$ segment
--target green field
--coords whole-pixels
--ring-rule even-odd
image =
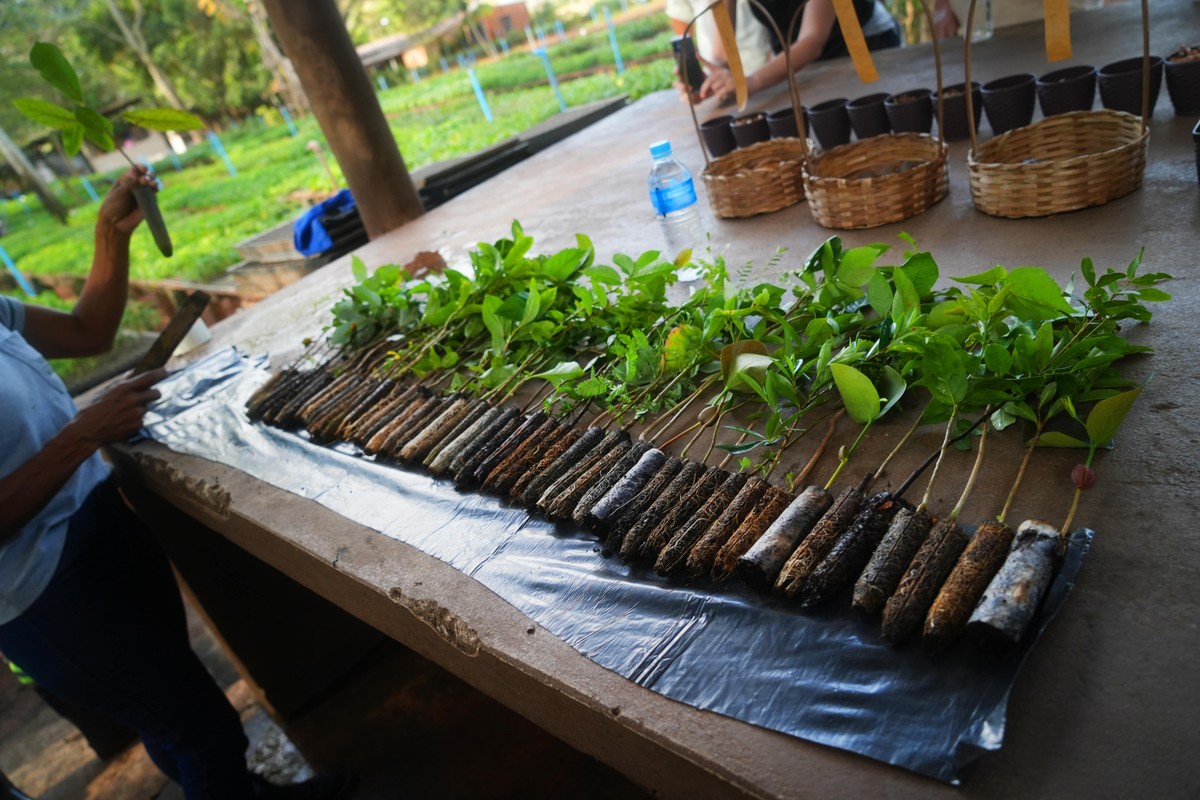
[[[264,114],[219,133],[238,174],[232,177],[209,143],[194,145],[181,158],[182,170],[165,160],[154,165],[166,186],[158,197],[175,245],[174,258],[163,259],[144,230],[134,237],[131,270],[134,280],[173,278],[205,282],[240,260],[234,244],[304,212],[304,196],[330,191],[329,181],[316,158],[304,146],[312,139],[323,140],[313,117],[298,120],[299,135],[293,137],[277,112],[267,109]],[[489,147],[560,112],[539,57],[515,50],[505,57],[475,66],[495,119],[489,124],[482,115],[465,70],[454,69],[410,83],[407,75],[387,74],[391,87],[377,93],[409,169]],[[569,107],[626,93],[632,99],[671,85],[672,69],[669,28],[663,14],[650,14],[618,24],[618,37],[627,69],[618,77],[606,30],[602,29],[546,47]],[[56,184],[57,193],[72,211],[65,226],[43,211],[36,196],[0,201],[0,213],[8,230],[0,242],[25,275],[49,284],[54,276],[85,274],[90,267],[92,230],[97,210],[76,179]],[[119,172],[90,176],[95,189],[102,193]],[[592,74],[568,80],[566,76],[590,70]]]

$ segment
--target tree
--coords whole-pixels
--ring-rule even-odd
[[[159,68],[141,31],[144,12],[141,0],[132,0],[133,18],[128,20],[116,0],[105,0],[106,5],[125,42],[143,65],[159,91],[171,106],[180,110],[187,110],[179,96],[174,84],[167,74]]]

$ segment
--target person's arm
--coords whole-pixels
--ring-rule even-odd
[[[831,0],[810,0],[805,7],[796,39],[790,46],[791,66],[795,71],[818,59],[831,34],[836,17]],[[748,93],[752,94],[787,79],[787,61],[782,53],[777,53],[766,64],[747,78]],[[731,73],[727,70],[714,70],[700,90],[701,99],[713,96],[723,99],[733,96],[735,88]]]
[[[100,354],[111,349],[127,300],[130,238],[143,217],[133,196],[132,187],[138,184],[155,185],[146,167],[136,167],[122,176],[102,202],[94,231],[95,247],[92,267],[79,298],[71,312],[66,313],[34,305],[26,305],[23,337],[46,358],[80,357]]]
[[[960,21],[948,0],[936,0],[934,5],[933,18],[933,29],[936,36],[942,38],[956,34],[960,27]]]
[[[161,369],[120,381],[107,390],[92,404],[84,408],[52,439],[37,453],[13,472],[0,479],[0,542],[5,541],[16,533],[50,502],[80,465],[103,445],[126,439],[139,430],[148,404],[161,395],[150,386],[166,376],[166,371]]]

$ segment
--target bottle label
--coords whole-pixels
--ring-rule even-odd
[[[657,215],[664,215],[687,208],[697,202],[697,197],[692,179],[690,177],[683,181],[665,188],[657,188],[651,191],[651,199]]]

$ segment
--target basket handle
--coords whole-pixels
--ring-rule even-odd
[[[970,149],[974,152],[977,142],[977,133],[974,119],[973,96],[971,89],[971,39],[970,32],[973,28],[973,22],[976,5],[976,0],[970,0],[964,40],[964,64],[967,93],[966,98]],[[1150,73],[1149,62],[1150,56],[1148,0],[1141,0],[1142,36],[1143,51],[1142,58],[1142,97],[1141,128],[1143,133],[1146,131],[1151,110],[1149,106],[1150,84]]]

